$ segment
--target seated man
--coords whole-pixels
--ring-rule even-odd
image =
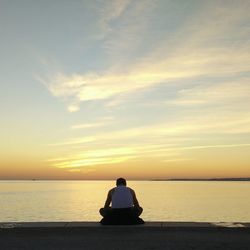
[[[126,186],[126,181],[123,177],[116,180],[116,187],[110,190],[107,197],[104,207],[100,209],[100,214],[104,217],[100,223],[105,225],[110,224],[110,225],[125,224],[142,224],[145,222],[139,217],[143,210],[139,205],[135,192],[130,188]],[[113,205],[110,207],[110,203]]]

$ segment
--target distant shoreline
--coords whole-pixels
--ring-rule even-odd
[[[140,180],[134,179],[128,179],[128,181],[250,181],[250,177],[245,177],[247,178],[179,178],[161,179],[144,179],[146,180],[138,179]],[[0,181],[114,181],[114,179],[105,179],[101,180],[89,179],[84,180],[78,179],[0,179]]]
[[[164,179],[166,180],[159,179],[155,179],[152,181],[250,181],[250,178],[177,178],[173,179]]]

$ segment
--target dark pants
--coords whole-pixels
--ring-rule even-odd
[[[144,221],[140,218],[139,217],[143,210],[141,207],[137,208],[133,207],[131,208],[127,208],[115,209],[110,207],[108,208],[102,208],[100,209],[100,213],[103,217],[103,219],[99,222],[103,225],[127,225],[144,224]]]
[[[141,207],[123,208],[117,209],[109,207],[107,208],[102,208],[99,210],[100,214],[104,217],[109,215],[113,213],[118,213],[116,212],[121,213],[119,212],[123,213],[123,212],[127,213],[131,213],[131,215],[139,217],[142,213],[143,212],[143,208]]]

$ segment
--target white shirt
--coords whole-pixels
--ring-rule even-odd
[[[126,208],[133,207],[133,198],[131,193],[130,188],[127,187],[122,185],[120,185],[115,188],[113,193],[112,196],[112,208]]]

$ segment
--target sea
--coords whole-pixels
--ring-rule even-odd
[[[138,199],[140,204],[144,209],[141,217],[146,221],[167,221],[190,222],[250,222],[250,182],[246,181],[128,181],[128,186],[135,190]],[[115,181],[37,181],[0,181],[0,222],[35,222],[58,221],[100,221],[99,209],[103,206],[109,190],[115,185]]]

